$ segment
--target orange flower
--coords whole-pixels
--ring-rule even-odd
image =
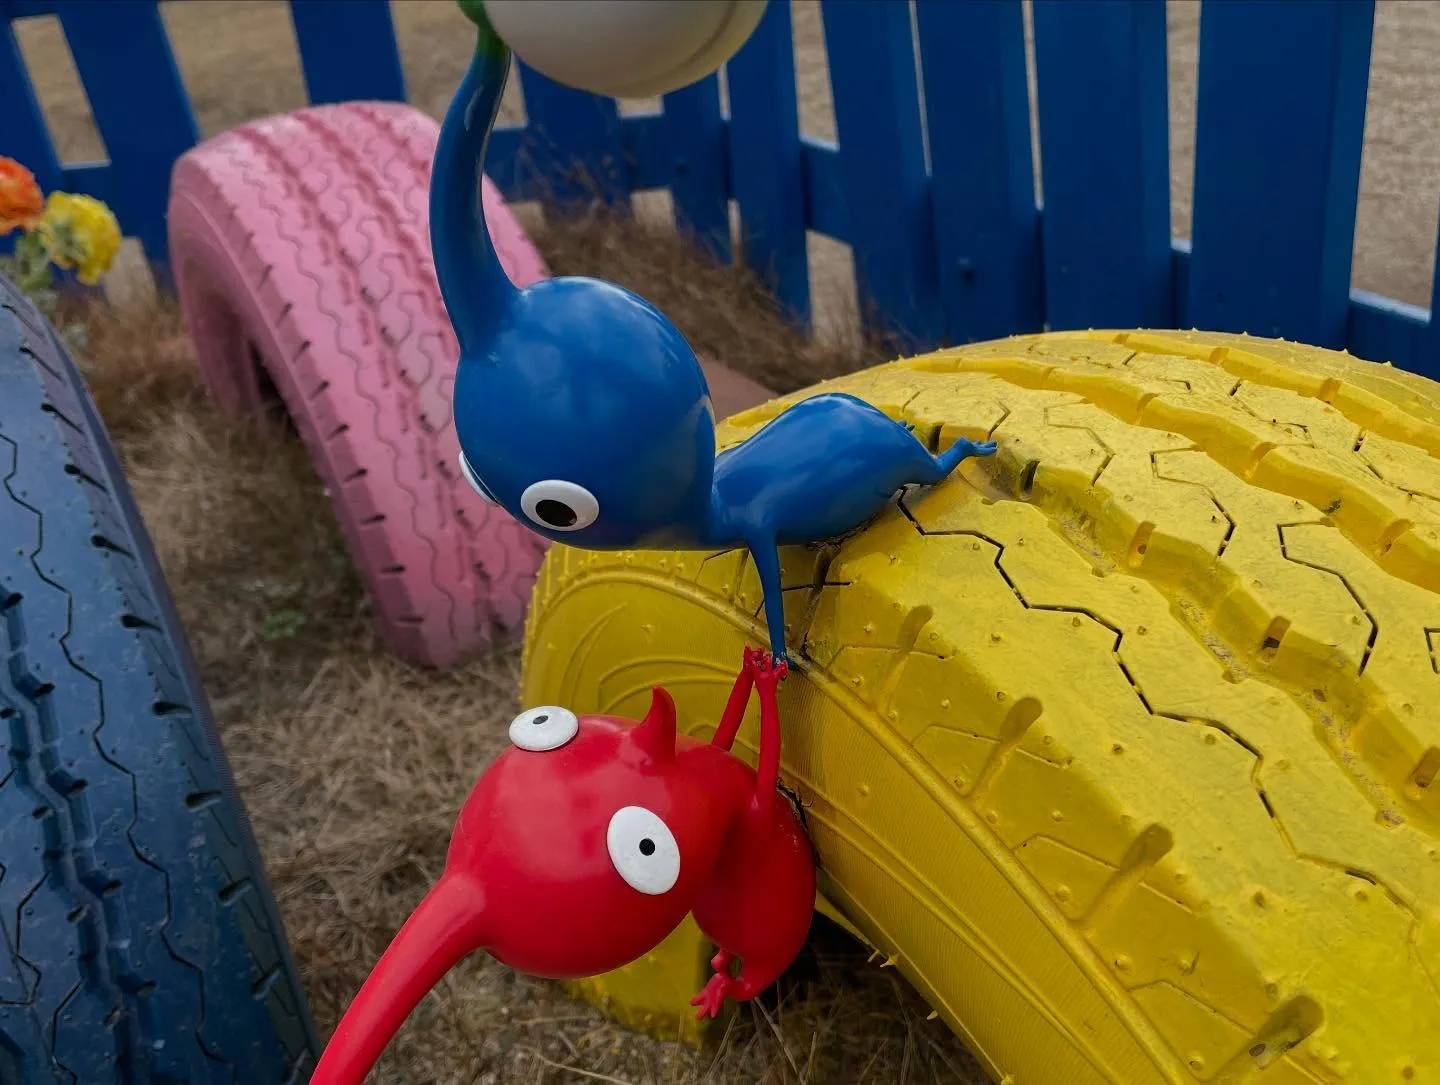
[[[44,210],[44,200],[39,186],[33,174],[17,161],[0,155],[0,236],[4,236],[17,227],[26,228],[33,224]]]

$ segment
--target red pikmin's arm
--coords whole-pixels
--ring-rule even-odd
[[[714,972],[703,990],[691,1000],[701,1018],[718,1014],[726,999],[749,1000],[772,983],[794,959],[804,941],[814,903],[815,883],[813,856],[796,819],[786,810],[776,807],[781,750],[778,686],[788,672],[788,665],[766,653],[746,654],[746,667],[760,695],[760,745],[753,798],[737,824],[738,837],[726,852],[726,862],[715,872],[715,883],[693,910],[697,921],[719,948],[711,963]],[[730,974],[736,957],[742,961],[738,975]]]
[[[753,686],[755,664],[761,653],[747,647],[744,652],[742,667],[736,679],[711,744],[726,751],[730,750],[743,720]]]
[[[767,816],[776,798],[781,754],[781,737],[777,695],[779,683],[788,674],[788,664],[783,660],[776,664],[769,655],[761,655],[751,667],[760,698],[760,747],[756,772],[756,807],[763,814]]]

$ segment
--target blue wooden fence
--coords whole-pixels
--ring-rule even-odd
[[[728,205],[733,198],[743,221],[746,256],[793,314],[808,318],[807,228],[851,244],[861,301],[873,322],[921,345],[970,341],[1048,327],[1196,326],[1300,339],[1440,377],[1440,322],[1425,310],[1349,288],[1374,0],[1205,0],[1201,21],[1192,245],[1171,239],[1164,4],[1154,0],[1034,0],[1034,32],[1044,207],[1034,197],[1024,34],[1019,0],[823,0],[839,145],[799,135],[789,4],[772,0],[766,19],[728,68],[729,117],[722,113],[716,77],[666,97],[660,113],[622,117],[614,104],[563,88],[520,66],[528,124],[495,133],[490,172],[511,200],[599,193],[620,204],[633,192],[669,188],[679,221],[722,256],[729,256]],[[166,185],[172,160],[197,140],[197,129],[155,0],[0,0],[0,151],[29,163],[44,184],[106,199],[152,258],[164,258]],[[290,0],[310,101],[405,97],[388,0]],[[9,24],[18,18],[54,14],[63,27],[111,161],[71,166],[58,161]],[[576,162],[591,175],[590,187],[572,181]]]

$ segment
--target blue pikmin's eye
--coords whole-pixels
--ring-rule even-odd
[[[463,475],[469,484],[483,500],[492,505],[498,505],[497,501],[477,475],[462,451],[459,455],[459,464]]]
[[[588,527],[597,520],[600,512],[598,501],[588,489],[578,484],[562,480],[551,479],[532,483],[521,496],[521,509],[527,517],[541,527],[560,532],[576,532]]]

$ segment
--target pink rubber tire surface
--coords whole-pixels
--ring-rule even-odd
[[[459,351],[438,290],[428,234],[428,186],[438,127],[431,118],[405,105],[367,102],[309,108],[239,126],[197,146],[176,162],[169,206],[171,261],[181,305],[208,391],[222,410],[244,416],[263,412],[272,383],[305,443],[328,493],[372,601],[381,635],[400,657],[442,668],[487,642],[496,627],[516,629],[522,621],[545,542],[501,510],[482,501],[459,474],[450,395]],[[509,275],[521,286],[549,276],[545,266],[488,178],[482,194],[494,244]]]

